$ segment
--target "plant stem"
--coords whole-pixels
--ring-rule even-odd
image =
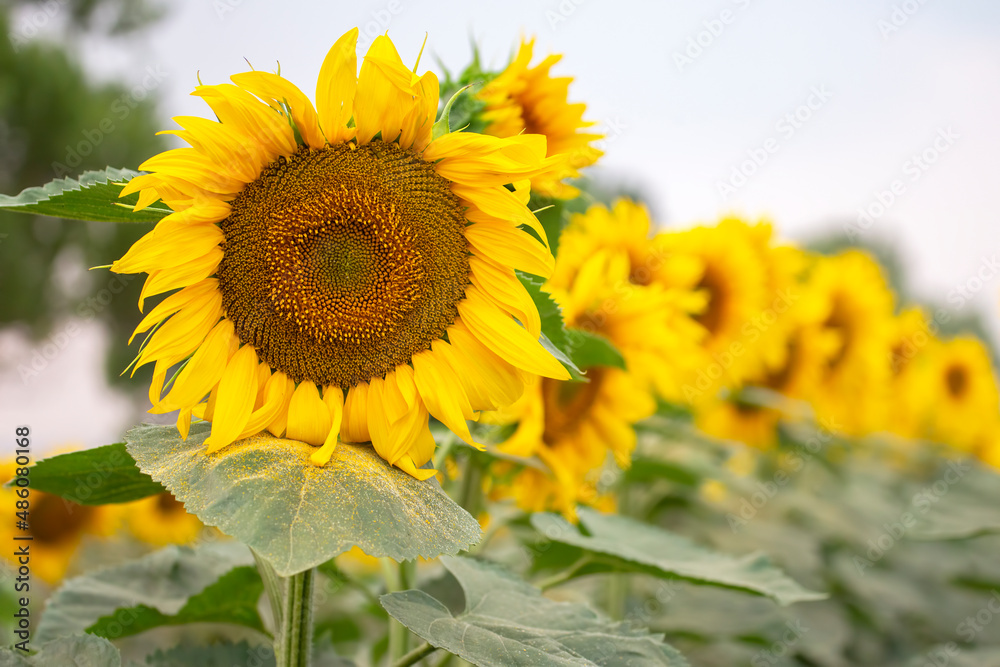
[[[282,627],[282,589],[280,579],[268,561],[258,554],[255,550],[250,549],[253,556],[266,591],[272,613],[274,634],[277,635]]]
[[[594,561],[591,557],[585,555],[580,557],[574,564],[562,571],[548,578],[535,583],[536,587],[543,591],[566,582],[574,578],[576,574],[579,570]]]
[[[399,592],[408,588],[407,580],[409,573],[406,569],[406,562],[398,563],[388,558],[382,558],[381,562],[387,593]],[[407,628],[394,618],[389,616],[389,646],[388,653],[389,659],[392,663],[403,658],[407,651],[409,635]]]
[[[276,667],[309,667],[311,658],[311,650],[313,630],[312,605],[315,572],[314,568],[294,575],[286,579],[281,628],[277,638],[276,655]]]
[[[464,467],[461,493],[459,504],[474,518],[478,520],[478,516],[482,503],[481,465],[474,453],[470,452],[469,456]]]
[[[393,667],[408,667],[417,663],[424,658],[432,654],[437,648],[427,643],[425,643],[403,656],[393,663]]]

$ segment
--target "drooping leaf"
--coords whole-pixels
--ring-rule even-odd
[[[166,614],[150,606],[142,605],[119,609],[112,613],[99,619],[86,629],[87,633],[110,638],[115,638],[134,635],[156,627],[182,625],[190,623],[209,622],[231,623],[245,626],[262,633],[266,632],[257,609],[258,602],[264,588],[256,569],[249,566],[240,566],[223,575],[218,581],[205,588],[202,592],[192,596],[176,614]]]
[[[169,619],[161,624],[175,624],[168,618],[188,613],[192,620],[229,620],[262,629],[255,607],[262,588],[259,578],[255,581],[245,573],[226,579],[227,575],[253,564],[253,558],[245,546],[231,541],[189,548],[172,545],[135,560],[85,574],[66,581],[49,599],[37,630],[36,640],[42,642],[82,632],[118,637],[137,633],[157,625],[157,620]],[[206,600],[213,592],[217,598],[219,593],[238,599],[243,606],[238,610],[229,604],[238,604],[231,600]],[[255,589],[244,594],[235,589],[236,585]]]
[[[122,663],[118,649],[106,639],[89,635],[62,637],[41,645],[36,655],[29,655],[12,648],[0,648],[0,667],[120,667]]]
[[[522,665],[536,667],[579,665],[657,665],[682,667],[688,664],[677,651],[662,641],[662,636],[608,620],[584,605],[550,600],[534,587],[495,565],[467,558],[445,557],[442,562],[458,581],[465,594],[465,611],[456,615],[442,602],[422,591],[412,590],[381,596],[382,604],[391,615],[424,640],[481,667]]]
[[[602,336],[576,329],[567,329],[568,344],[573,360],[578,368],[587,369],[596,366],[602,366],[622,369],[626,367],[623,356],[608,339]]]
[[[110,222],[155,222],[172,212],[161,204],[134,213],[130,208],[138,201],[138,193],[119,199],[122,185],[140,174],[134,171],[109,167],[103,170],[85,172],[78,179],[58,178],[43,186],[27,188],[16,196],[0,195],[0,209],[76,220]]]
[[[322,468],[310,464],[309,457],[315,449],[301,442],[275,438],[265,433],[240,441],[214,454],[207,454],[203,442],[209,434],[210,424],[194,424],[185,442],[174,428],[143,425],[126,434],[128,449],[143,471],[165,485],[191,514],[244,542],[269,561],[281,576],[288,576],[322,563],[356,545],[369,555],[403,560],[457,553],[479,540],[481,533],[478,522],[441,491],[434,480],[422,482],[383,461],[369,445],[339,444],[330,462]]]
[[[586,508],[579,508],[578,515],[586,534],[558,515],[547,513],[532,514],[532,525],[550,540],[574,546],[595,555],[595,564],[579,571],[580,575],[612,570],[639,571],[666,578],[677,578],[701,584],[725,587],[769,597],[781,605],[826,598],[824,594],[804,589],[775,566],[767,556],[759,553],[741,557],[735,557],[698,546],[686,538],[656,527],[617,515],[608,515]]]
[[[81,505],[97,505],[129,502],[162,493],[166,490],[150,477],[141,472],[127,451],[124,442],[97,448],[64,454],[42,460],[30,468],[31,489],[56,495]]]

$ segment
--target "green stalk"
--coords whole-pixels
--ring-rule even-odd
[[[311,659],[311,650],[313,630],[312,603],[315,573],[315,567],[292,576],[286,579],[284,600],[281,616],[282,620],[276,646],[276,667],[309,667]]]
[[[400,563],[388,558],[381,558],[381,564],[387,592],[392,593],[409,589],[409,576],[410,572],[407,568],[407,562]],[[407,628],[394,618],[389,616],[389,643],[388,656],[391,665],[401,659],[407,653],[409,640],[409,632]]]

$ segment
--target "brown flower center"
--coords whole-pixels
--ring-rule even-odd
[[[546,378],[542,380],[542,393],[545,421],[543,440],[547,445],[553,445],[561,438],[576,431],[582,421],[586,419],[592,407],[599,397],[605,373],[604,367],[597,366],[587,369],[588,382],[563,382]]]
[[[415,153],[378,141],[359,147],[340,145],[318,150],[303,149],[273,163],[233,201],[231,215],[220,224],[225,237],[224,256],[218,273],[224,308],[242,342],[254,346],[263,360],[295,380],[345,388],[385,375],[439,338],[457,317],[457,306],[469,281],[469,261],[464,210],[447,181]]]
[[[93,512],[93,507],[82,506],[53,495],[38,493],[38,498],[33,502],[30,512],[29,521],[31,534],[36,541],[50,545],[54,545],[70,541],[79,535]]]
[[[952,365],[946,370],[945,377],[946,386],[951,397],[955,399],[961,399],[965,394],[969,385],[969,379],[967,369],[958,365]]]

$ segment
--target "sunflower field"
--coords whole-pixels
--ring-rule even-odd
[[[132,361],[115,370],[143,392],[150,418],[105,445],[35,454],[38,425],[5,420],[2,502],[3,577],[0,667],[405,665],[927,666],[1000,664],[1000,396],[990,343],[958,325],[949,309],[904,301],[880,256],[861,247],[817,249],[785,240],[773,222],[726,213],[711,221],[665,227],[642,199],[603,181],[595,168],[613,148],[558,62],[530,35],[516,41],[508,64],[444,63],[441,77],[425,66],[428,52],[400,54],[391,37],[354,28],[333,39],[310,95],[276,71],[250,68],[221,83],[199,83],[191,93],[207,106],[202,116],[174,116],[169,145],[132,163],[70,173],[0,197],[4,239],[50,216],[75,221],[97,237],[125,229],[131,244],[106,255],[90,273],[137,288],[126,315],[134,331],[113,341]]]

